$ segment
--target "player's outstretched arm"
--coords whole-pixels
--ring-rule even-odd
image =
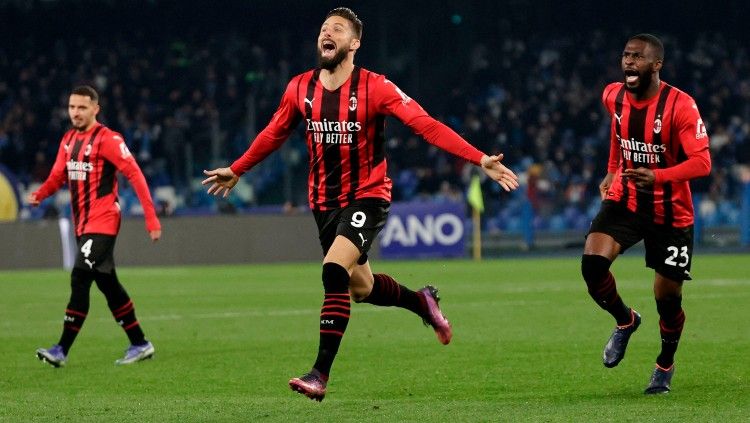
[[[504,166],[501,162],[503,154],[489,156],[487,155],[483,155],[480,161],[482,170],[491,178],[497,182],[507,191],[515,190],[519,186],[518,178],[513,171]]]
[[[233,187],[237,184],[239,177],[228,166],[223,168],[219,168],[212,170],[204,170],[204,174],[208,176],[207,178],[202,181],[202,185],[206,185],[211,184],[207,191],[209,194],[216,195],[223,195],[224,199],[228,196]]]

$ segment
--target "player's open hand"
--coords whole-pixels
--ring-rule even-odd
[[[610,173],[608,172],[599,185],[599,189],[601,200],[603,201],[607,199],[608,193],[615,175],[614,173]]]
[[[654,172],[650,169],[641,167],[634,169],[625,169],[622,175],[631,180],[635,183],[637,187],[641,188],[654,186],[655,178]]]
[[[204,170],[204,174],[209,176],[201,182],[205,185],[211,184],[207,191],[209,194],[216,195],[221,195],[225,198],[228,196],[231,190],[238,182],[239,178],[229,167],[219,168],[212,170]]]
[[[491,178],[497,182],[507,191],[514,190],[519,187],[518,177],[515,173],[500,163],[503,157],[503,154],[489,156],[484,155],[480,162],[482,170]]]
[[[160,230],[150,230],[149,233],[150,238],[154,243],[158,241],[161,237],[162,231]]]
[[[27,198],[27,200],[28,204],[35,207],[39,205],[40,203],[39,199],[37,197],[36,193],[30,193]]]

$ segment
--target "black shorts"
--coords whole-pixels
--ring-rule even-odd
[[[351,241],[359,250],[361,254],[358,264],[364,264],[367,260],[367,254],[374,240],[385,224],[390,208],[390,203],[385,200],[374,198],[367,198],[354,201],[345,207],[326,211],[313,210],[313,214],[318,228],[320,242],[325,256],[337,236],[342,235]]]
[[[116,238],[114,235],[94,234],[84,234],[77,238],[77,253],[74,268],[89,271],[96,271],[102,273],[112,273],[114,270],[114,261],[113,254]]]
[[[681,228],[657,224],[649,219],[632,212],[625,207],[613,201],[604,201],[599,212],[592,222],[589,233],[599,232],[612,236],[621,247],[621,253],[643,239],[646,252],[646,266],[653,269],[660,274],[675,281],[691,280],[690,272],[692,259],[693,245],[693,225]]]

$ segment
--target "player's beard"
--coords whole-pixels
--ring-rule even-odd
[[[344,48],[338,49],[333,57],[329,58],[323,57],[322,51],[319,47],[317,51],[318,57],[318,63],[320,68],[325,69],[331,71],[333,70],[346,59],[348,53],[348,49]]]
[[[88,126],[86,120],[84,119],[80,120],[78,125],[76,122],[71,119],[71,125],[75,130],[80,131],[84,131],[87,126]]]
[[[639,76],[637,85],[632,87],[627,84],[627,81],[625,84],[626,89],[633,94],[638,96],[643,94],[647,91],[651,84],[653,80],[653,73],[649,71],[645,71],[640,73],[639,72]]]

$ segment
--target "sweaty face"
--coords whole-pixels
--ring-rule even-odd
[[[345,60],[348,54],[353,47],[354,36],[351,24],[347,19],[337,16],[330,16],[323,24],[318,38],[317,49],[319,66],[324,69],[332,70]]]
[[[69,98],[68,112],[73,128],[79,131],[84,131],[90,128],[95,121],[96,115],[99,111],[99,107],[98,103],[93,101],[91,97],[73,94]]]
[[[626,89],[635,94],[643,94],[649,87],[653,81],[657,60],[650,45],[642,40],[630,40],[626,45],[622,55],[621,65],[624,75]]]

